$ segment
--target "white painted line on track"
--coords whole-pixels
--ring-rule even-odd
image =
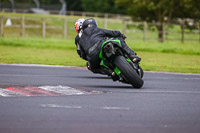
[[[128,107],[103,107],[100,109],[109,110],[130,110],[130,108]]]
[[[200,76],[200,74],[198,73],[183,73],[169,72],[165,72],[151,71],[143,71],[146,73],[161,74],[166,74],[179,75],[196,75]]]
[[[5,97],[11,97],[22,96],[24,96],[20,94],[12,91],[0,88],[0,96]]]
[[[83,107],[79,106],[68,106],[64,105],[50,104],[42,104],[39,106],[44,107],[56,108],[60,108],[73,109],[80,109]]]
[[[57,93],[58,93],[65,95],[76,95],[89,94],[88,92],[81,91],[77,89],[66,86],[62,86],[61,85],[57,86],[41,86],[37,87],[48,91],[53,91]]]
[[[71,109],[76,109],[91,108],[95,109],[108,110],[129,110],[132,108],[128,107],[116,107],[118,106],[114,107],[109,106],[101,107],[86,107],[74,105],[72,106],[65,105],[51,104],[40,104],[41,107],[48,108],[56,108]]]
[[[58,68],[67,68],[76,69],[80,69],[83,70],[81,69],[86,70],[88,69],[86,67],[82,67],[70,66],[54,65],[48,65],[34,64],[14,64],[0,63],[0,65],[7,66],[18,66],[33,67],[43,67]]]
[[[63,86],[59,85],[57,86],[45,86],[33,87],[29,86],[25,87],[16,87],[6,88],[4,89],[0,88],[0,96],[4,97],[8,97],[25,96],[54,96],[75,95],[98,94],[103,92],[97,91],[90,91],[79,89],[74,88],[67,86]]]
[[[37,76],[35,77],[40,76],[44,76],[49,77],[58,76],[56,75],[37,75],[23,74],[0,74],[2,76],[10,76],[15,77],[13,76],[17,77],[21,77],[30,76],[32,77]]]
[[[179,79],[184,80],[200,80],[200,76],[199,78],[182,78],[178,77],[174,78],[170,77],[153,77],[155,80],[155,78],[158,79],[162,79],[169,80],[167,79],[175,80]]]
[[[126,93],[171,93],[184,94],[200,94],[200,91],[138,91],[140,90],[136,91],[135,90],[133,91],[123,91]]]
[[[0,96],[7,97],[9,96],[5,91],[4,92],[2,88],[0,88]]]

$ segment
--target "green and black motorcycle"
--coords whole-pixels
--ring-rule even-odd
[[[129,57],[125,50],[122,48],[120,40],[116,38],[109,38],[108,40],[104,41],[101,47],[101,51],[100,52],[99,57],[101,60],[101,66],[108,68],[114,71],[118,81],[125,83],[130,84],[135,88],[140,88],[143,86],[144,82],[142,78],[143,78],[144,73],[142,69],[139,65],[139,63],[134,63]]]

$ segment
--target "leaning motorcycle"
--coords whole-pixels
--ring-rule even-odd
[[[144,73],[142,69],[139,64],[140,63],[135,63],[131,60],[126,51],[122,48],[120,40],[116,38],[110,38],[105,41],[102,44],[100,52],[99,57],[101,60],[101,61],[100,65],[104,67],[112,70],[115,72],[116,76],[115,76],[118,81],[125,83],[130,84],[135,88],[140,88],[143,86],[144,82],[142,78]]]

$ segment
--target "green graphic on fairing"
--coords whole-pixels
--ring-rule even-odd
[[[125,59],[129,62],[131,62],[131,60],[129,58]]]
[[[106,68],[110,68],[109,67],[105,65],[103,60],[102,59],[100,64],[102,64],[100,65]]]
[[[103,48],[106,43],[111,42],[117,42],[121,47],[121,43],[120,40],[106,40],[108,41],[104,41],[102,44],[101,49],[99,56],[100,60],[101,58],[101,64],[100,62],[101,66],[102,66],[106,68],[110,68],[104,64],[103,53]],[[115,66],[114,71],[117,75],[120,75],[121,73],[121,71],[116,67]],[[131,59],[127,60],[129,59],[126,60],[128,61]]]
[[[116,67],[115,66],[114,71],[117,75],[120,75],[121,73],[121,71]]]
[[[103,54],[103,50],[102,50],[105,44],[109,42],[116,42],[120,44],[121,47],[121,43],[120,40],[106,40],[108,41],[104,41],[102,44],[101,49],[99,56],[100,59],[103,59],[103,55],[101,54]]]

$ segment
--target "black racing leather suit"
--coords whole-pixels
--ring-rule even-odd
[[[86,55],[84,51],[80,48],[80,42],[79,44],[80,38],[78,34],[75,38],[75,43],[77,48],[77,52],[79,56],[83,59],[87,61]]]

